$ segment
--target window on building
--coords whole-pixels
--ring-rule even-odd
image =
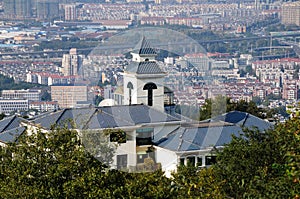
[[[133,84],[130,82],[128,82],[127,87],[129,90],[129,105],[131,105],[132,101],[132,91],[134,88],[133,89]]]
[[[202,166],[202,157],[197,157],[197,166]]]
[[[183,166],[185,165],[185,158],[180,158],[180,165]]]
[[[136,132],[136,143],[138,146],[145,145],[152,145],[152,141],[154,129],[152,128],[145,128],[141,129],[137,129]]]
[[[144,159],[147,158],[148,158],[148,154],[146,153],[144,154],[137,154],[137,162],[138,164],[143,163],[144,163]]]
[[[216,163],[216,156],[206,156],[205,159],[205,164],[208,165],[212,165]]]
[[[195,157],[193,156],[189,156],[191,157],[187,157],[187,166],[195,166]]]
[[[143,88],[143,90],[147,90],[148,92],[148,97],[147,102],[148,100],[148,106],[152,106],[153,104],[153,90],[156,89],[157,89],[157,88],[156,84],[152,83],[147,83]]]
[[[127,154],[125,155],[117,155],[117,169],[127,168]]]

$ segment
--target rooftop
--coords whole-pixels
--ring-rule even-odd
[[[142,38],[139,42],[135,47],[133,51],[133,53],[136,53],[140,55],[155,55],[157,54],[155,50],[151,47],[149,43],[146,39],[147,38],[143,37]]]

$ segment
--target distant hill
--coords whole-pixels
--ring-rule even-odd
[[[20,82],[16,83],[13,78],[10,78],[0,74],[0,91],[5,90],[18,90],[22,89],[39,88],[43,88],[47,87],[45,85],[33,84],[34,83]]]

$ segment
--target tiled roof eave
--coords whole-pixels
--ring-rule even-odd
[[[225,147],[223,146],[213,146],[215,147],[210,146],[208,147],[202,147],[201,149],[197,150],[181,150],[175,151],[177,150],[171,150],[174,152],[179,155],[183,155],[181,154],[187,155],[192,154],[196,154],[211,153],[212,151],[213,150],[217,148],[217,149],[221,149]],[[163,148],[165,147],[160,147]]]
[[[136,74],[136,78],[137,77],[141,79],[153,78],[157,77],[155,78],[165,77],[167,74],[164,72],[160,73],[150,74]]]
[[[140,57],[153,57],[158,55],[155,53],[151,54],[139,54]]]

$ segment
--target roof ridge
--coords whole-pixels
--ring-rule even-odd
[[[179,135],[180,143],[177,148],[177,150],[178,152],[181,147],[183,143],[184,139],[182,138],[184,133],[188,130],[186,129],[183,130],[185,131],[181,132],[183,133]]]
[[[242,124],[242,126],[243,128],[245,124],[247,119],[248,119],[248,118],[250,114],[251,113],[247,113],[246,111],[246,118],[245,116],[244,120]]]
[[[63,114],[66,114],[64,113],[68,110],[72,110],[67,108],[63,110],[55,122],[57,124],[60,119],[62,118]]]
[[[99,110],[97,107],[88,119],[86,123],[82,128],[82,129],[86,129],[88,126],[88,125],[90,122],[92,118],[95,114],[99,112]],[[101,111],[102,113],[102,109],[100,109]]]
[[[15,115],[14,115],[11,120],[6,124],[8,125],[5,125],[5,126],[1,132],[2,133],[7,129],[10,124],[14,121],[17,116]]]

